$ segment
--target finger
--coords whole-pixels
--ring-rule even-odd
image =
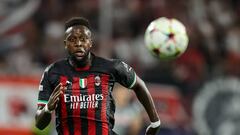
[[[57,92],[53,93],[52,94],[50,97],[49,102],[52,103],[55,98],[58,97],[59,97],[60,93],[60,91],[55,91]]]
[[[59,97],[57,97],[52,100],[52,105],[54,105],[59,101]]]
[[[59,91],[61,86],[63,85],[60,83],[55,87],[55,88],[53,92],[54,93],[57,91]]]
[[[58,97],[55,101],[54,99],[54,104],[53,102],[54,108],[56,108],[59,101],[59,99]]]
[[[54,96],[62,91],[63,87],[64,86],[60,86],[60,88],[54,90],[54,93],[53,91],[52,96]],[[57,87],[56,86],[56,88],[57,88]]]
[[[59,92],[58,92],[52,97],[54,101],[56,98],[59,98],[61,94],[60,90]]]
[[[63,94],[65,90],[66,91],[67,90],[67,86],[63,86],[59,89],[61,89],[61,94]]]
[[[53,103],[55,107],[56,103],[60,102],[59,101],[59,98],[56,98]]]
[[[61,93],[61,91],[59,91],[55,94],[54,94],[53,98],[55,99],[59,97],[60,97]]]
[[[50,98],[50,100],[53,100],[60,95],[60,91],[56,91],[58,92],[52,94]]]

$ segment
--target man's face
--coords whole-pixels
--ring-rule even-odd
[[[90,31],[87,27],[78,25],[80,26],[73,26],[68,28],[65,33],[65,37],[64,44],[65,42],[65,47],[68,51],[69,55],[70,55],[76,58],[76,60],[80,61],[87,57],[89,53],[90,49],[92,46],[91,32]]]

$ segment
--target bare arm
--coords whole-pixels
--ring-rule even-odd
[[[56,109],[58,101],[59,101],[59,97],[62,92],[61,91],[63,88],[61,84],[59,84],[54,90],[50,97],[48,103],[44,106],[46,107],[39,107],[35,116],[36,123],[36,127],[42,130],[43,129],[50,123],[51,119],[51,112]]]
[[[133,89],[138,99],[144,107],[148,115],[151,122],[156,122],[160,120],[157,113],[153,100],[144,82],[138,77],[137,78],[136,83],[132,89]],[[159,126],[155,128],[153,128],[149,127],[146,132],[147,135],[155,135],[157,133],[160,126],[160,123]]]
[[[36,127],[40,129],[41,130],[42,130],[46,127],[48,127],[46,126],[50,123],[51,119],[51,113],[45,111],[44,107],[39,107],[35,116],[36,123]]]

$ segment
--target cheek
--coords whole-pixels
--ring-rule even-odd
[[[92,41],[90,39],[87,43],[88,47],[91,48],[92,46]]]
[[[91,42],[87,41],[86,43],[85,41],[84,48],[87,50],[89,50],[92,46]]]
[[[72,53],[74,51],[74,47],[70,45],[68,45],[67,47],[66,45],[66,50],[70,53]]]

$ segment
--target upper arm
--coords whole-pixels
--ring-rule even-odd
[[[136,75],[136,82],[134,86],[131,88],[135,91],[139,91],[139,89],[147,89],[145,83],[141,78]]]
[[[49,79],[49,68],[50,67],[46,68],[42,76],[39,86],[38,101],[38,108],[42,109],[41,108],[41,107],[46,105],[50,96],[52,90],[51,83]]]
[[[122,61],[116,61],[114,65],[115,71],[116,71],[115,74],[115,78],[117,82],[118,82],[125,87],[130,88],[130,89],[135,85],[137,76],[133,68],[127,64]]]

